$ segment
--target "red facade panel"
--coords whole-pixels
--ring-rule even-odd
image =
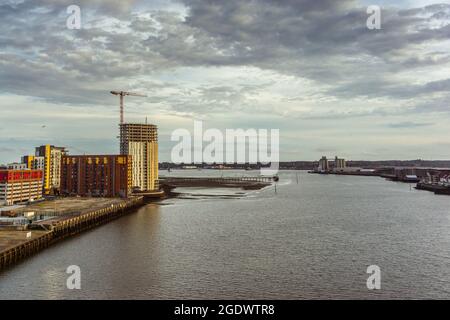
[[[9,183],[21,181],[29,181],[42,180],[43,174],[41,170],[0,170],[0,183]]]

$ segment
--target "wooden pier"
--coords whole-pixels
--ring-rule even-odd
[[[134,197],[115,204],[99,209],[82,211],[77,214],[65,215],[34,223],[29,226],[30,230],[24,231],[0,231],[0,270],[10,266],[25,258],[30,256],[44,249],[55,242],[112,220],[125,214],[131,209],[143,204],[143,197]],[[31,232],[31,237],[27,239],[27,235]]]
[[[261,176],[259,177],[247,177],[243,176],[245,177],[162,177],[161,176],[160,181],[166,182],[170,182],[193,181],[203,181],[224,182],[270,182],[274,181],[274,177]]]
[[[161,177],[159,181],[162,188],[170,195],[171,190],[178,187],[194,187],[217,188],[231,188],[254,189],[260,189],[273,183],[278,178],[274,177],[268,177],[263,176],[259,177]]]

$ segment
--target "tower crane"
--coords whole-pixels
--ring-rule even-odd
[[[124,96],[133,96],[146,97],[146,95],[138,93],[122,91],[110,91],[111,94],[115,95],[119,95],[120,99],[120,124],[123,124],[124,122]]]

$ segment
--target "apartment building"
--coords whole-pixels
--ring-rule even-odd
[[[43,173],[39,170],[7,170],[0,170],[0,204],[13,205],[19,203],[36,200],[42,198],[42,179]]]
[[[131,156],[121,155],[85,155],[81,156],[63,156],[61,164],[61,174],[60,193],[66,195],[70,195],[108,197],[127,197],[131,194],[132,184],[132,161]]]
[[[44,145],[36,148],[35,157],[44,157],[43,183],[44,193],[48,194],[60,191],[59,190],[61,177],[61,163],[62,157],[68,153],[64,147],[58,147],[51,145]]]

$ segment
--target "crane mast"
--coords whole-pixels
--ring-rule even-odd
[[[120,99],[120,124],[123,124],[124,122],[124,96],[133,96],[146,97],[146,95],[138,93],[122,91],[110,91],[110,93],[114,95],[118,95]]]

